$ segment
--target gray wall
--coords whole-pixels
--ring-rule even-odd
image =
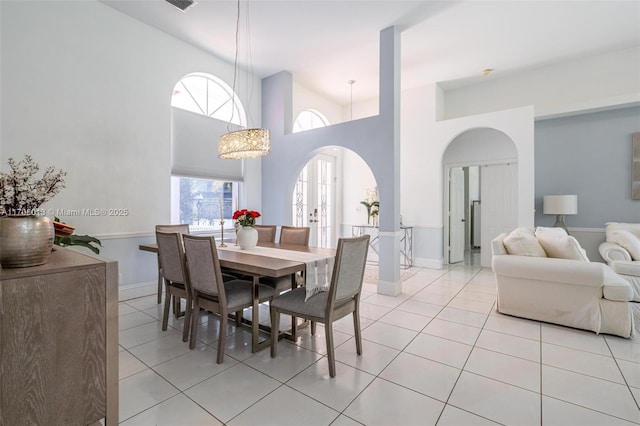
[[[567,227],[596,228],[604,228],[606,222],[640,222],[640,201],[631,200],[631,167],[632,133],[640,131],[640,106],[539,121],[535,123],[535,226],[554,226],[555,216],[542,214],[543,209],[542,200],[544,195],[567,194],[578,194],[578,215],[565,217]]]

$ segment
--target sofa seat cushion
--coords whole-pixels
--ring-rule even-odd
[[[520,227],[515,229],[507,236],[503,240],[503,244],[508,254],[515,255],[538,257],[547,257],[546,252],[538,241],[533,231],[526,228]]]
[[[611,268],[629,283],[634,293],[632,301],[636,302],[640,302],[640,261],[627,261],[615,260],[611,262]]]
[[[568,235],[564,229],[556,227],[552,228],[542,227],[536,227],[535,235],[546,253],[548,257],[564,259],[577,260],[589,262],[586,252],[580,245],[578,241],[573,237]]]
[[[625,230],[617,230],[612,232],[611,233],[611,238],[610,242],[616,243],[628,251],[631,256],[632,260],[640,260],[640,238],[633,233],[629,231]]]
[[[634,297],[634,291],[629,282],[619,275],[610,267],[604,264],[603,273],[603,295],[605,299],[616,301],[632,301]]]

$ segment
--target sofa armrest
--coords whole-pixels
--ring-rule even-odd
[[[640,277],[640,261],[624,260],[613,260],[610,265],[611,267],[616,273],[625,275],[636,276]]]
[[[599,249],[600,254],[606,262],[610,264],[612,261],[616,260],[631,261],[632,259],[630,254],[628,251],[618,244],[606,241],[600,244]]]

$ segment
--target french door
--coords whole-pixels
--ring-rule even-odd
[[[292,198],[292,222],[294,226],[307,226],[311,228],[309,245],[320,247],[334,247],[335,223],[335,157],[325,154],[319,154],[309,161],[303,169],[297,179]]]

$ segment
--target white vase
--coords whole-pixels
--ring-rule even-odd
[[[248,250],[253,248],[257,245],[258,239],[258,232],[254,227],[250,226],[243,226],[238,229],[237,234],[237,240],[238,244],[242,250]]]

